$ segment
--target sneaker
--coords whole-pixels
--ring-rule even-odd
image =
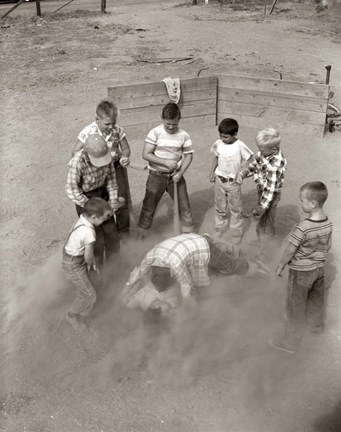
[[[68,322],[75,331],[79,332],[83,332],[87,330],[87,326],[79,320],[80,319],[76,316],[73,317],[68,314],[70,313],[67,313],[65,317],[66,322]]]
[[[269,340],[268,342],[270,346],[278,350],[286,352],[291,354],[295,353],[295,349],[292,347],[291,347],[286,343],[282,340],[279,341],[275,340]]]
[[[141,240],[145,239],[148,235],[149,231],[150,230],[142,228],[138,227],[138,239]]]

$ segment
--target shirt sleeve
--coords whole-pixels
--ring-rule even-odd
[[[65,190],[69,198],[77,205],[83,207],[88,200],[83,191],[79,185],[81,182],[81,175],[79,167],[77,163],[72,159],[69,165],[69,170],[65,186]]]
[[[145,142],[152,145],[156,146],[157,144],[158,137],[159,135],[156,128],[155,128],[151,130],[150,130],[146,138],[145,137]]]
[[[242,142],[240,145],[240,149],[242,158],[245,162],[246,161],[253,155],[253,152],[247,147],[245,143]]]
[[[183,150],[183,154],[193,153],[194,151],[193,145],[190,137],[187,132],[184,131],[184,139]]]
[[[273,200],[274,194],[276,190],[276,186],[280,179],[282,175],[282,173],[279,167],[269,164],[267,171],[266,183],[265,184],[263,188],[263,192],[261,197],[260,200],[260,205],[265,209],[269,208],[271,201]]]
[[[95,230],[89,227],[86,227],[85,231],[84,229],[84,235],[83,239],[84,245],[89,245],[95,242],[96,240]]]
[[[218,150],[217,152],[218,143],[216,142],[214,142],[210,150],[217,158],[218,156]]]
[[[89,135],[89,126],[88,126],[84,128],[83,128],[81,132],[80,132],[78,136],[78,140],[84,144],[86,140]]]
[[[300,224],[297,224],[292,231],[289,237],[288,242],[294,245],[294,246],[299,247],[303,242],[305,237],[305,233]]]

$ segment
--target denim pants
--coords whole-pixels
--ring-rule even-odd
[[[269,207],[263,214],[260,218],[257,224],[256,229],[257,236],[259,240],[265,240],[274,238],[276,232],[275,225],[275,220],[276,210],[279,202],[281,198],[281,192],[275,192],[272,200]],[[260,199],[263,192],[262,187],[261,189],[258,185],[257,189],[258,197],[258,204],[260,204]]]
[[[130,187],[126,183],[126,177],[124,172],[125,168],[120,165],[118,161],[114,163],[115,169],[116,179],[118,187],[118,196],[125,198],[125,205],[120,208],[120,209],[116,211],[116,215],[117,227],[119,233],[128,232],[130,227],[129,213],[128,206],[127,187]]]
[[[174,199],[174,184],[171,175],[167,173],[165,173],[150,171],[149,174],[146,185],[146,190],[142,208],[138,224],[139,228],[148,229],[151,227],[156,209],[165,191],[167,191],[171,198]],[[182,177],[177,184],[178,190],[179,209],[182,226],[188,229],[188,231],[194,229],[185,179]]]
[[[94,253],[97,265],[101,267],[103,265],[104,257],[104,252],[107,261],[114,257],[119,252],[120,248],[120,241],[115,220],[112,216],[99,226],[95,226],[96,237],[96,241],[94,247]],[[99,197],[107,201],[109,198],[107,190],[103,187],[84,193],[88,198],[95,197]],[[83,213],[83,208],[77,205],[76,204],[76,209],[78,216]]]
[[[324,272],[324,268],[319,268],[309,271],[299,271],[290,269],[287,288],[287,294],[285,312],[285,334],[284,338],[286,342],[294,347],[298,347],[303,335],[306,322],[314,333],[319,333],[324,330],[325,316],[325,301],[326,297],[325,293]]]
[[[88,315],[96,301],[96,292],[89,278],[86,264],[84,260],[84,256],[72,256],[63,251],[63,256],[62,267],[66,276],[73,284],[77,289],[77,295],[69,311],[70,313],[84,316]]]
[[[215,195],[215,228],[218,230],[223,230],[228,224],[228,210],[230,214],[230,226],[231,230],[235,231],[238,235],[242,235],[242,227],[243,223],[242,212],[242,204],[241,185],[235,182],[222,182],[218,176],[215,176],[215,185],[214,189]]]

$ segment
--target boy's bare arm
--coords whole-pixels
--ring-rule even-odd
[[[174,171],[175,170],[177,166],[177,162],[173,160],[169,160],[157,157],[154,153],[155,147],[154,145],[145,142],[142,155],[143,159],[149,162],[150,162],[162,165],[169,169],[170,171]]]
[[[80,140],[78,140],[74,147],[72,151],[72,157],[85,146],[84,145]]]
[[[282,272],[285,267],[292,259],[296,252],[297,248],[297,246],[296,246],[291,243],[289,243],[283,254],[281,259],[276,269],[276,275],[279,276],[280,276]]]
[[[123,158],[124,157],[129,158],[131,154],[131,150],[128,142],[126,138],[127,137],[123,137],[120,141],[120,145]]]
[[[88,271],[90,271],[92,267],[95,271],[98,271],[95,260],[94,253],[94,241],[93,243],[86,245],[85,246],[84,258],[87,266]]]
[[[212,182],[216,181],[215,180],[215,175],[214,173],[218,165],[218,158],[216,155],[215,158],[213,160],[209,177],[209,181]]]

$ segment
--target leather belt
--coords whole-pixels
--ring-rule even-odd
[[[222,176],[218,176],[220,175],[216,176],[221,180],[222,183],[232,182],[236,181],[232,178],[226,178]]]

